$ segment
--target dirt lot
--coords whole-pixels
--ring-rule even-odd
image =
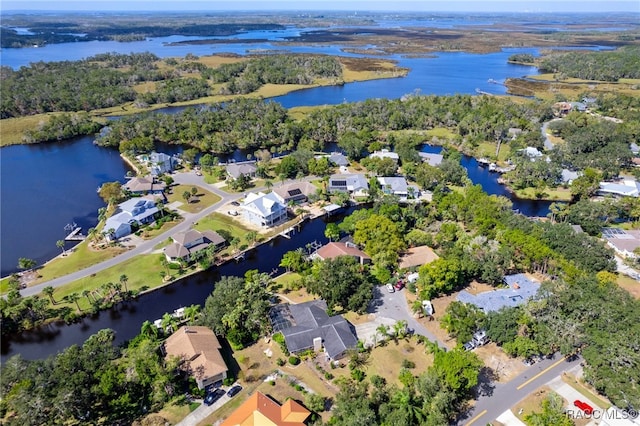
[[[491,343],[476,349],[473,351],[482,359],[486,366],[492,369],[498,382],[507,382],[519,374],[524,371],[525,367],[521,360],[508,357],[496,344]],[[440,327],[440,322],[445,312],[446,308],[451,302],[456,300],[458,292],[450,295],[438,298],[431,301],[434,307],[434,312],[433,321],[426,318],[417,319],[424,326],[449,348],[454,348],[457,344],[456,339],[449,337],[446,331]],[[473,294],[477,294],[483,292],[493,290],[493,287],[482,283],[473,282],[464,289]],[[407,294],[409,306],[417,297],[408,292],[404,292]]]

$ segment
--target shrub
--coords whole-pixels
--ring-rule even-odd
[[[226,386],[230,386],[236,381],[235,377],[231,376],[229,376],[223,380],[223,385]]]
[[[291,365],[295,366],[299,364],[301,359],[296,356],[290,356],[288,360]]]
[[[282,333],[279,332],[272,335],[272,339],[278,344],[285,355],[289,355],[289,352],[286,345],[285,339]]]
[[[276,364],[279,366],[283,366],[285,364],[285,360],[281,359],[283,358],[279,358],[276,360]]]
[[[274,380],[270,380],[269,383],[271,386],[275,386],[275,382]]]
[[[363,370],[355,369],[351,371],[351,376],[354,380],[358,382],[362,382],[364,379],[366,375]]]
[[[305,399],[305,406],[310,410],[316,412],[321,412],[325,410],[325,404],[326,400],[323,396],[316,394],[308,394]]]
[[[325,372],[324,375],[325,379],[330,380],[331,380],[335,377],[334,376],[333,374],[329,372]]]
[[[405,359],[402,362],[402,367],[408,369],[410,369],[415,368],[415,363],[409,360]]]

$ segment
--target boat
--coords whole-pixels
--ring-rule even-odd
[[[489,171],[492,172],[496,172],[497,170],[497,165],[494,163],[490,163],[489,166]]]
[[[489,166],[490,162],[487,158],[481,158],[477,159],[478,164],[482,167],[486,167]]]

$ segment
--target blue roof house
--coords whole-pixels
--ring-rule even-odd
[[[486,313],[493,311],[497,311],[504,307],[514,307],[523,304],[527,301],[535,296],[541,284],[531,280],[524,274],[516,274],[510,275],[504,277],[504,283],[510,288],[504,289],[498,289],[473,295],[465,290],[461,291],[457,296],[457,300],[464,303],[470,303],[480,308]]]

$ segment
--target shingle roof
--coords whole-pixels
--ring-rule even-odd
[[[433,261],[440,257],[428,246],[424,245],[425,246],[421,246],[410,248],[401,256],[399,268],[410,268],[416,266],[420,266]]]
[[[329,157],[329,161],[339,166],[345,166],[349,165],[349,162],[347,158],[341,153],[337,152],[333,152]]]
[[[406,179],[403,177],[378,177],[377,179],[380,184],[383,188],[388,186],[394,194],[406,194],[408,191],[408,185]]]
[[[258,214],[263,217],[266,217],[279,210],[286,209],[286,206],[282,204],[274,193],[265,194],[260,192],[256,194],[252,193],[248,194],[243,205],[244,208]]]
[[[348,322],[341,315],[329,317],[326,312],[327,305],[322,299],[299,304],[287,304],[291,326],[281,330],[285,338],[288,350],[294,353],[313,348],[313,340],[320,337],[326,352],[333,359],[342,354],[346,349],[356,347],[357,339],[354,335]]]
[[[294,182],[289,184],[276,187],[274,187],[272,191],[285,200],[295,197],[301,194],[306,197],[316,192],[317,188],[312,184],[303,180],[302,182]]]
[[[304,406],[289,398],[282,406],[261,392],[257,391],[252,395],[226,419],[221,424],[221,426],[303,426],[304,422],[311,413]]]
[[[366,253],[350,244],[339,242],[330,242],[322,247],[316,251],[316,256],[323,260],[328,259],[333,259],[339,256],[350,256],[357,257],[363,259],[371,259]]]
[[[423,161],[428,163],[429,165],[433,166],[437,166],[442,163],[443,159],[443,155],[441,154],[435,154],[431,153],[419,152],[419,155]]]
[[[255,162],[247,162],[245,163],[233,163],[226,166],[226,170],[229,175],[236,179],[242,175],[252,175],[257,171],[257,167]]]
[[[182,326],[165,341],[164,346],[167,356],[174,356],[181,357],[190,362],[190,367],[191,371],[201,371],[205,377],[213,377],[228,370],[225,362],[220,352],[221,346],[216,336],[209,328],[201,326]]]

